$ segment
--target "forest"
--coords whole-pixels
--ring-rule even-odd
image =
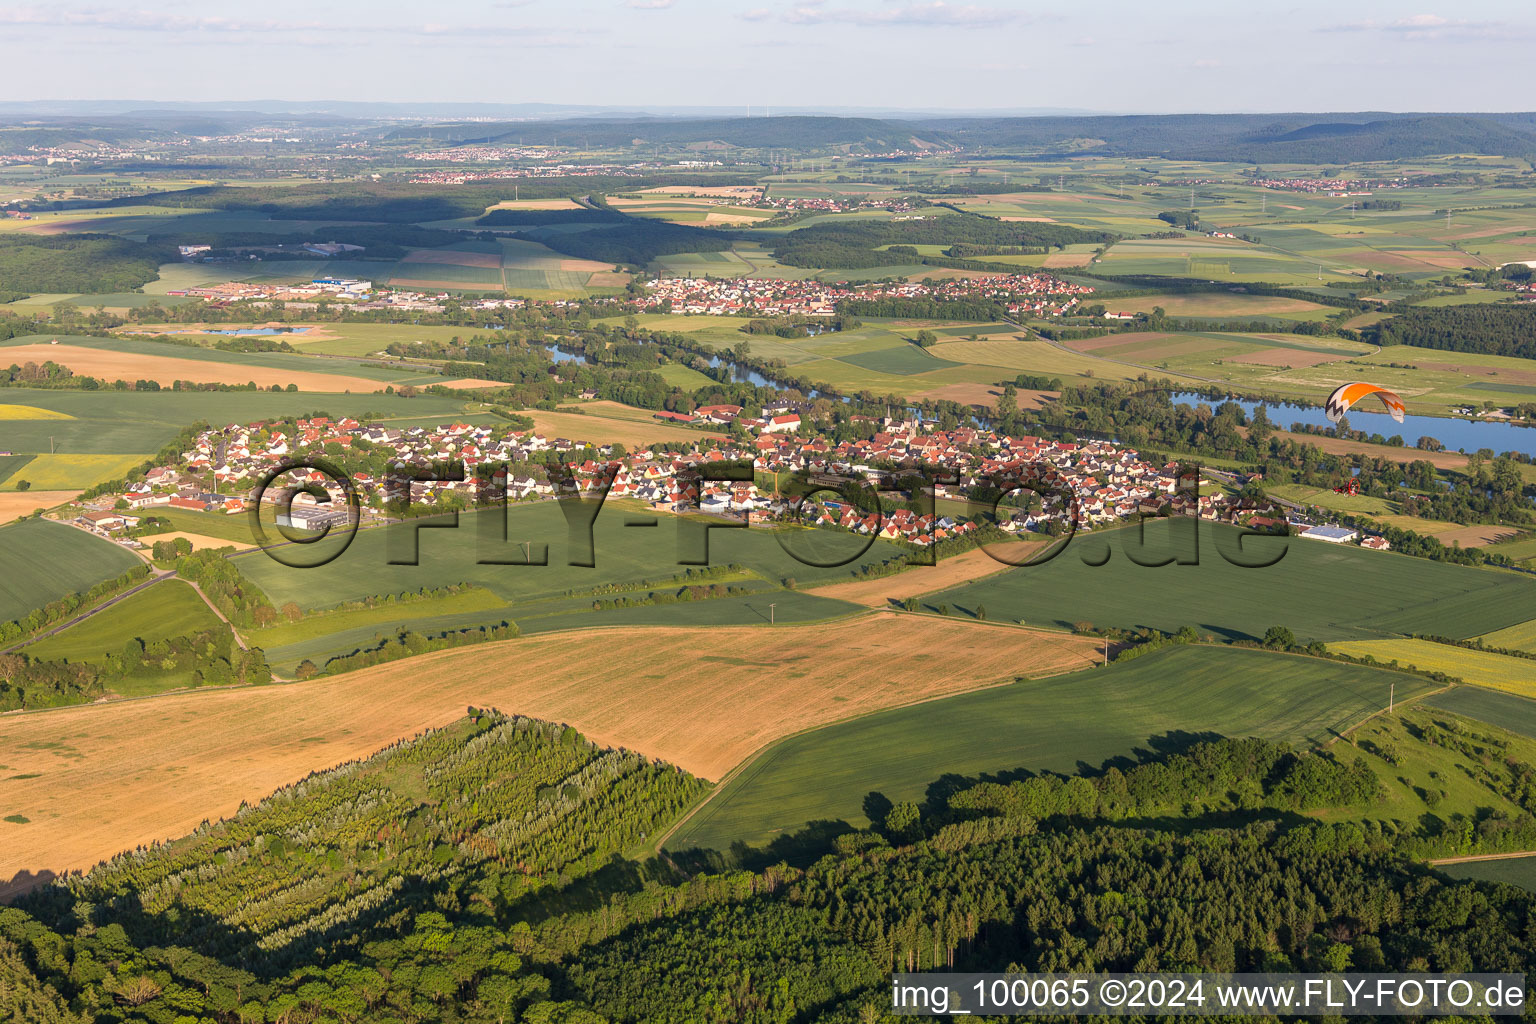
[[[1536,306],[1478,303],[1474,304],[1434,307],[1410,307],[1383,321],[1362,329],[1363,339],[1380,345],[1402,345],[1441,350],[1529,358],[1536,358]]]
[[[115,236],[95,234],[47,235],[0,233],[0,278],[6,288],[24,292],[109,293],[132,291],[157,278],[159,265],[176,257],[175,247],[137,242]]]
[[[892,969],[1167,970],[1528,971],[1536,897],[1512,887],[1449,881],[1405,859],[1392,826],[1319,823],[1296,812],[1370,801],[1381,782],[1351,755],[1299,754],[1261,739],[1177,742],[1163,755],[1074,778],[944,779],[922,805],[868,797],[869,829],[822,822],[738,867],[746,851],[653,858],[643,852],[707,787],[684,772],[630,753],[598,748],[567,727],[472,708],[460,722],[304,780],[180,840],[124,853],[86,875],[61,879],[0,910],[0,1015],[39,1022],[524,1022],[567,1024],[701,1020],[851,1024],[881,1020],[886,978]],[[1486,739],[1426,723],[1425,742],[1475,746]]]
[[[1114,240],[1112,234],[1055,224],[1008,222],[978,216],[949,214],[910,220],[864,220],[818,224],[792,231],[781,239],[774,251],[775,258],[789,266],[852,269],[889,265],[895,257],[877,247],[887,245],[973,245],[1036,250],[1081,243],[1102,243]]]

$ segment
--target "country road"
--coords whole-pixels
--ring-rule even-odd
[[[64,622],[46,632],[40,634],[1,650],[0,654],[10,653],[30,644],[68,629],[158,582],[176,575],[175,570],[152,569],[151,578]]]

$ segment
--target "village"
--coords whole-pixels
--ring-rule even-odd
[[[853,285],[846,282],[831,284],[810,280],[740,278],[662,277],[651,281],[645,295],[631,303],[642,309],[708,315],[784,315],[828,317],[836,315],[840,302],[888,299],[920,299],[946,301],[989,299],[1004,303],[1011,315],[1064,315],[1077,305],[1080,296],[1094,293],[1092,286],[1075,284],[1046,273],[1021,273],[941,280],[903,281]]]
[[[121,493],[100,496],[56,514],[76,525],[134,548],[141,523],[161,509],[228,515],[248,514],[253,501],[272,506],[277,527],[314,532],[358,521],[375,525],[397,520],[402,514],[459,511],[487,505],[574,497],[633,500],[658,513],[709,515],[754,524],[790,522],[876,536],[922,549],[992,524],[1005,533],[1065,534],[1123,524],[1145,516],[1186,516],[1237,523],[1337,543],[1358,542],[1357,532],[1284,515],[1278,505],[1240,501],[1219,486],[1202,491],[1200,473],[1175,460],[1155,465],[1133,449],[1102,440],[1068,442],[967,427],[943,431],[919,420],[872,419],[870,439],[836,442],[804,431],[798,414],[782,412],[744,419],[738,406],[709,406],[694,413],[699,423],[720,425],[741,421],[751,433],[735,440],[701,434],[698,443],[628,451],[525,430],[462,423],[404,428],[322,417],[299,419],[292,430],[276,423],[233,426],[201,432],[177,463],[155,467]],[[921,514],[908,507],[877,513],[875,500],[855,504],[845,496],[850,482],[870,496],[906,499],[893,483],[916,474],[926,474],[945,510]],[[992,486],[1012,497],[993,512],[967,501],[976,487]],[[751,464],[752,480],[711,480],[712,464]],[[786,496],[780,488],[797,473],[821,489],[802,502]],[[348,475],[344,482],[305,462],[322,459]],[[1366,537],[1363,546],[1385,550],[1386,540]],[[357,508],[349,508],[348,485],[355,490]]]
[[[726,315],[835,317],[840,302],[887,299],[960,300],[992,300],[1005,305],[1010,316],[1068,315],[1094,287],[1069,282],[1048,273],[1034,272],[933,280],[857,284],[771,278],[727,278],[658,276],[647,281],[645,294],[634,297],[598,297],[584,301],[638,311],[654,311],[722,316]],[[281,302],[293,309],[315,309],[319,303],[343,303],[358,311],[387,309],[440,313],[451,300],[463,308],[490,311],[523,307],[525,299],[506,297],[457,298],[446,291],[388,287],[369,280],[325,276],[305,283],[231,282],[169,290],[168,296],[200,298],[218,305],[248,300],[254,304]],[[576,304],[574,300],[546,300],[537,304],[560,308]]]

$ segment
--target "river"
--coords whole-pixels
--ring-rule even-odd
[[[1427,436],[1440,441],[1447,449],[1471,452],[1486,448],[1498,453],[1510,451],[1536,456],[1536,429],[1505,422],[1408,415],[1400,425],[1388,414],[1357,405],[1347,413],[1349,428],[1371,434],[1378,433],[1384,437],[1400,435],[1409,447],[1415,446],[1420,437]],[[1270,422],[1288,429],[1299,424],[1326,428],[1332,426],[1321,407],[1263,403],[1239,399],[1211,399],[1192,392],[1174,392],[1171,397],[1176,404],[1194,405],[1203,402],[1215,408],[1224,401],[1233,401],[1251,415],[1260,404],[1264,404]],[[1376,398],[1367,398],[1365,402],[1376,402]]]

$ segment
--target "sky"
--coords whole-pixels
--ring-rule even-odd
[[[1119,113],[1372,110],[1457,111],[1529,109],[1529,55],[1536,38],[1536,5],[1527,0],[1356,0],[1352,3],[1059,0],[503,0],[427,3],[392,0],[265,1],[259,5],[205,0],[0,2],[1,100],[298,100],[537,102],[631,107],[716,106],[754,111],[811,107],[959,110],[1062,108]]]

